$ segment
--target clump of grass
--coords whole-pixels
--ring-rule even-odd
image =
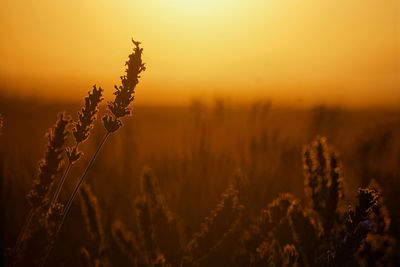
[[[281,195],[264,210],[253,225],[251,225],[242,238],[242,252],[239,258],[241,265],[264,266],[339,266],[354,262],[354,254],[359,248],[370,230],[371,222],[368,217],[378,204],[377,200],[378,196],[375,190],[367,189],[360,189],[358,196],[359,203],[354,212],[351,207],[346,211],[345,216],[341,216],[339,210],[339,201],[343,198],[342,187],[342,171],[339,159],[334,149],[328,146],[325,138],[317,138],[311,145],[306,147],[303,154],[306,193],[309,198],[308,205],[302,205],[299,200],[288,194]]]
[[[305,146],[303,154],[303,161],[305,180],[305,190],[311,201],[312,208],[316,211],[323,225],[325,235],[328,240],[335,222],[336,222],[339,215],[337,211],[338,203],[343,197],[342,181],[343,181],[341,164],[338,158],[337,152],[333,148],[328,146],[326,138],[322,137],[318,137],[310,146]]]
[[[122,222],[118,221],[115,221],[112,226],[111,230],[113,239],[115,240],[118,246],[123,253],[128,256],[128,257],[132,263],[132,264],[136,266],[138,264],[138,260],[142,252],[141,253],[139,246],[138,248],[137,237],[131,232],[126,230],[126,229]]]
[[[384,200],[381,195],[379,198],[379,205],[375,206],[372,213],[370,213],[368,220],[371,221],[371,231],[367,235],[366,239],[362,243],[360,248],[357,252],[357,261],[360,266],[391,266],[394,261],[395,254],[396,240],[390,235],[391,221],[388,210],[384,202]],[[375,180],[373,179],[370,183],[369,187],[378,192],[382,192],[381,188]]]
[[[206,217],[204,222],[201,224],[201,228],[199,232],[195,233],[187,245],[188,251],[187,261],[193,264],[198,265],[209,258],[212,254],[217,252],[220,247],[224,245],[229,236],[236,230],[239,225],[244,207],[239,203],[238,192],[231,184],[223,194],[220,201],[214,210],[212,210],[210,215]]]
[[[104,228],[103,227],[97,198],[92,192],[90,188],[87,184],[83,183],[80,189],[80,195],[81,209],[90,238],[91,242],[90,250],[83,247],[81,250],[82,253],[87,256],[85,261],[82,263],[89,262],[89,266],[108,266],[107,248],[105,240]]]
[[[306,266],[311,266],[316,264],[316,259],[319,255],[319,244],[318,242],[321,236],[321,232],[317,224],[311,215],[310,211],[302,207],[298,200],[295,200],[292,204],[288,210],[288,215],[294,243],[297,250],[301,256],[302,263]]]
[[[240,235],[241,245],[238,247],[234,240],[239,237],[242,216],[244,207],[239,203],[239,193],[236,187],[247,188],[248,180],[242,175],[236,175],[232,183],[224,193],[221,200],[202,225],[200,231],[194,234],[187,244],[186,250],[172,258],[163,245],[165,243],[180,250],[178,245],[172,246],[179,239],[179,232],[168,232],[168,227],[158,227],[162,225],[168,225],[169,217],[175,218],[160,204],[164,203],[157,181],[149,171],[144,171],[141,181],[141,194],[136,201],[136,234],[128,232],[118,222],[113,229],[113,237],[134,264],[151,266],[159,263],[174,266],[220,266],[228,262],[242,266],[336,266],[355,263],[353,256],[366,239],[367,234],[371,228],[371,221],[368,219],[372,211],[376,211],[378,206],[376,190],[370,189],[360,189],[358,196],[359,203],[354,210],[350,207],[344,215],[339,210],[339,201],[343,199],[342,188],[342,171],[339,159],[334,149],[328,146],[325,138],[319,138],[304,150],[303,159],[305,166],[306,190],[309,200],[304,204],[289,193],[281,194],[264,209],[254,223]],[[327,214],[322,211],[322,207],[329,209],[334,214]],[[157,227],[165,232],[158,232]],[[326,222],[329,218],[334,222]],[[161,207],[159,213],[157,207]]]
[[[180,229],[180,225],[178,221],[166,204],[165,200],[159,189],[158,181],[149,169],[145,169],[142,178],[142,188],[143,196],[149,208],[151,219],[151,224],[153,228],[153,233],[158,249],[163,255],[166,261],[174,266],[179,264],[183,254],[182,243],[182,239]]]
[[[133,264],[139,264],[151,265],[163,263],[178,267],[184,254],[182,243],[182,236],[180,224],[176,218],[167,206],[158,186],[158,181],[149,168],[145,168],[141,177],[141,194],[137,197],[135,205],[136,209],[136,220],[137,234],[133,234],[125,230],[120,222],[115,222],[113,228],[113,236],[122,251],[129,257]]]
[[[288,210],[296,199],[291,194],[285,193],[279,195],[273,202],[267,205],[266,209],[263,209],[257,218],[254,224],[250,225],[249,229],[245,230],[242,236],[243,249],[238,259],[242,265],[264,265],[273,262],[283,262],[280,258],[281,252],[269,255],[267,252],[269,246],[276,247],[277,245],[277,238],[289,244],[293,243],[293,238],[292,238],[289,218],[287,215]]]

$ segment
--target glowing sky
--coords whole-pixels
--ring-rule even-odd
[[[137,89],[137,103],[144,104],[187,103],[192,97],[209,99],[220,97],[236,101],[251,101],[261,98],[268,98],[279,101],[325,102],[355,104],[400,105],[400,0],[338,0],[332,1],[310,0],[77,0],[60,1],[55,0],[0,0],[0,89],[2,93],[51,98],[55,97],[70,98],[83,97],[93,84],[102,85],[110,97],[113,84],[117,83],[131,48],[130,37],[142,42],[144,49],[144,60],[148,66]]]

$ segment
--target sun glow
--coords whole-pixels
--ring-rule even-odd
[[[155,5],[156,4],[160,4],[175,11],[190,12],[196,13],[197,12],[201,13],[204,12],[212,12],[218,9],[227,9],[231,8],[239,3],[244,1],[236,0],[180,0],[170,0],[168,1],[156,1]]]
[[[109,89],[116,83],[122,70],[121,65],[130,49],[129,37],[142,41],[144,49],[144,59],[149,68],[143,76],[143,90],[138,90],[138,100],[148,103],[184,103],[193,97],[231,97],[241,100],[251,100],[264,97],[276,99],[290,99],[354,101],[400,101],[400,17],[397,0],[389,0],[383,5],[373,0],[342,0],[332,1],[298,0],[151,0],[83,1],[79,0],[61,1],[43,0],[39,6],[35,0],[25,0],[17,1],[5,0],[0,2],[0,34],[2,38],[0,45],[0,88],[5,91],[36,94],[40,92],[52,97],[60,96],[67,89],[71,98],[81,94],[95,82]]]

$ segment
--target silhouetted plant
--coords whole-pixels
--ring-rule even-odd
[[[103,100],[102,95],[102,91],[101,86],[98,90],[95,84],[92,90],[88,92],[88,95],[85,99],[85,103],[81,111],[82,112],[78,112],[78,120],[74,123],[74,127],[72,130],[73,135],[75,140],[75,144],[71,147],[66,147],[66,152],[68,160],[67,168],[66,167],[55,192],[52,199],[52,203],[57,201],[62,189],[67,176],[72,165],[80,158],[83,153],[78,150],[78,146],[82,143],[88,139],[90,130],[93,128],[93,123],[96,118],[96,115],[98,111],[98,107],[101,101]]]
[[[370,214],[368,219],[371,223],[371,231],[367,235],[356,255],[359,266],[394,266],[394,262],[396,241],[390,234],[391,221],[388,210],[381,195],[379,197],[379,205],[376,205]],[[372,180],[369,187],[381,194],[382,190],[375,180]]]
[[[144,254],[143,253],[139,247],[139,245],[137,242],[137,237],[131,232],[126,230],[125,226],[119,221],[115,221],[112,226],[112,236],[115,241],[122,252],[126,255],[127,255],[133,265],[138,265],[140,257]]]
[[[179,224],[174,216],[169,210],[159,189],[157,180],[148,168],[145,168],[141,177],[141,194],[136,201],[136,218],[137,234],[135,235],[126,231],[121,225],[121,223],[115,223],[113,229],[113,236],[123,252],[129,257],[134,264],[141,264],[149,265],[160,264],[160,262],[174,266],[178,266],[183,256],[182,239]]]
[[[146,69],[145,68],[141,58],[143,50],[139,45],[141,44],[132,40],[135,46],[133,53],[129,55],[129,59],[126,63],[127,67],[125,76],[121,76],[121,81],[122,85],[119,87],[115,86],[117,91],[113,94],[117,95],[114,101],[107,105],[114,115],[113,117],[106,115],[103,119],[107,132],[106,133],[100,142],[94,154],[90,160],[86,168],[75,187],[65,206],[64,214],[60,222],[56,236],[60,230],[71,207],[73,201],[78,193],[79,189],[90,169],[96,159],[98,154],[111,133],[116,131],[122,124],[119,118],[129,115],[130,106],[128,105],[133,101],[134,95],[134,90],[140,77],[139,74]],[[93,120],[95,114],[97,110],[97,105],[101,100],[101,89],[97,90],[94,88],[92,93],[86,101],[87,104],[80,115],[81,122],[76,125],[76,139],[83,142],[87,137],[87,133]]]
[[[242,238],[242,250],[237,262],[242,266],[280,266],[284,265],[291,266],[340,266],[354,261],[353,255],[357,251],[370,230],[371,222],[368,218],[372,210],[376,210],[378,206],[377,200],[378,196],[375,190],[367,189],[360,189],[358,196],[359,203],[354,212],[350,205],[344,217],[338,212],[339,202],[343,197],[342,188],[342,169],[336,152],[326,144],[326,138],[317,138],[311,145],[305,148],[303,155],[305,182],[305,190],[310,199],[310,208],[301,205],[300,201],[287,194],[281,195],[264,210],[253,225],[251,225]]]
[[[132,41],[135,46],[133,53],[129,55],[129,59],[126,63],[126,75],[120,76],[121,82],[121,86],[115,86],[115,91],[114,93],[115,97],[114,101],[108,103],[108,108],[112,115],[112,116],[106,114],[103,118],[104,125],[108,133],[112,133],[119,129],[122,125],[120,118],[131,115],[131,109],[129,106],[134,99],[135,88],[139,81],[140,75],[146,69],[145,65],[142,61],[143,48],[140,47],[140,42]]]
[[[237,177],[224,193],[221,200],[202,225],[200,231],[189,240],[186,251],[170,256],[163,244],[169,240],[171,246],[179,250],[180,246],[174,245],[179,239],[179,230],[170,233],[167,226],[161,227],[157,231],[158,225],[168,225],[169,214],[162,197],[157,181],[148,169],[144,171],[141,181],[142,192],[136,203],[137,235],[127,232],[118,223],[113,231],[113,235],[119,245],[128,255],[134,264],[150,266],[160,263],[173,266],[219,266],[232,263],[230,257],[236,260],[238,266],[338,266],[355,263],[354,255],[362,245],[368,250],[368,240],[365,239],[372,226],[373,221],[370,217],[372,211],[379,211],[377,191],[370,189],[359,189],[358,203],[354,211],[350,205],[344,216],[339,210],[339,201],[343,198],[342,189],[342,169],[336,152],[326,144],[326,138],[318,138],[311,146],[306,148],[303,157],[305,167],[306,191],[309,198],[308,205],[302,205],[300,200],[289,194],[281,194],[264,209],[256,220],[241,236],[241,246],[234,242],[237,236],[244,207],[239,203],[237,187],[242,186],[243,178]],[[323,211],[323,207],[330,210],[332,215]],[[328,218],[334,221],[327,222]]]
[[[106,245],[104,231],[101,219],[100,210],[99,210],[97,197],[93,194],[90,188],[87,184],[83,183],[80,189],[81,210],[86,223],[87,231],[89,234],[91,242],[89,249],[83,248],[81,249],[81,253],[85,254],[86,260],[82,263],[89,262],[89,266],[108,266],[109,261],[107,255],[107,247]]]
[[[273,262],[282,262],[281,253],[276,253],[269,255],[266,250],[270,247],[280,246],[278,243],[278,238],[285,243],[290,244],[294,242],[291,233],[291,229],[289,223],[289,218],[287,214],[289,208],[296,199],[291,195],[287,193],[278,196],[272,203],[268,204],[266,209],[263,209],[254,224],[250,225],[249,229],[244,232],[242,239],[243,248],[240,256],[237,256],[241,266],[251,265],[254,266],[264,266]],[[281,247],[278,251],[282,251]]]
[[[238,171],[216,206],[205,219],[199,230],[186,242],[179,219],[169,208],[153,173],[146,167],[142,173],[140,193],[135,202],[135,224],[130,233],[119,220],[112,224],[112,236],[118,246],[134,266],[230,266],[235,264],[242,266],[343,266],[359,264],[363,266],[390,266],[394,252],[395,240],[390,235],[390,220],[387,209],[378,199],[379,186],[373,184],[358,191],[358,203],[354,208],[350,205],[343,212],[343,172],[338,153],[327,144],[326,138],[319,137],[303,150],[303,165],[307,200],[303,202],[288,193],[281,194],[264,208],[253,223],[243,220],[245,207],[241,203],[247,196],[251,182],[244,173]],[[102,89],[95,86],[85,99],[85,103],[72,130],[75,141],[74,145],[65,149],[68,163],[50,202],[54,180],[62,165],[62,154],[66,143],[68,119],[61,113],[53,130],[49,130],[47,150],[39,166],[38,176],[28,197],[32,209],[11,254],[14,264],[43,266],[51,251],[59,232],[76,196],[80,192],[81,208],[90,242],[80,248],[81,262],[84,266],[106,266],[114,264],[110,259],[97,198],[84,181],[100,150],[110,134],[118,130],[122,125],[121,119],[131,114],[131,104],[134,99],[135,88],[145,67],[141,59],[143,50],[138,42],[133,41],[135,47],[126,64],[126,73],[121,77],[121,86],[115,86],[115,99],[107,104],[109,113],[102,118],[106,132],[64,207],[58,200],[70,167],[83,155],[77,147],[88,138],[102,100]],[[265,149],[266,141],[261,136],[260,141],[254,139],[251,146],[255,153],[259,143]],[[202,135],[200,153],[205,153],[207,147]],[[268,103],[260,115],[263,119],[270,108]],[[218,117],[223,108],[219,102]],[[2,126],[2,119],[0,115],[0,131]],[[207,168],[204,160],[202,167]],[[201,175],[205,176],[207,172],[203,171]]]
[[[130,115],[130,104],[134,97],[134,89],[138,82],[139,74],[146,69],[141,59],[143,49],[139,47],[139,42],[133,41],[135,47],[127,62],[126,75],[121,77],[122,86],[116,87],[115,100],[108,105],[113,117],[107,121],[119,125],[115,130],[113,125],[106,124],[107,119],[104,120],[107,131],[74,189],[65,206],[58,202],[58,198],[72,164],[76,162],[82,154],[78,149],[79,144],[85,141],[88,137],[97,113],[99,104],[102,100],[102,89],[95,86],[86,98],[84,106],[78,114],[78,120],[74,123],[73,134],[75,141],[75,146],[66,148],[66,155],[68,159],[68,164],[52,197],[51,192],[55,177],[59,173],[62,163],[62,154],[64,150],[67,134],[66,127],[70,120],[62,113],[54,129],[49,132],[48,137],[49,141],[44,159],[40,162],[38,177],[33,184],[33,188],[27,195],[32,208],[23,226],[14,248],[9,258],[14,262],[26,260],[43,267],[54,245],[55,241],[82,183],[108,136],[121,125],[119,118]],[[87,194],[86,211],[94,211],[89,207],[95,207],[94,198],[88,190],[83,189]],[[30,225],[34,218],[34,225]],[[30,253],[29,249],[35,252]]]
[[[56,176],[59,172],[62,165],[62,156],[67,136],[66,128],[69,122],[64,113],[60,113],[59,118],[53,128],[47,133],[48,143],[44,157],[39,163],[38,174],[33,183],[33,187],[27,195],[31,209],[21,230],[12,253],[14,258],[15,263],[27,260],[34,262],[39,261],[43,256],[42,251],[49,241],[55,231],[55,224],[62,214],[62,205],[58,203],[50,203],[49,197],[54,180]],[[48,210],[51,206],[52,210]]]
[[[333,226],[339,216],[337,210],[339,200],[343,199],[342,180],[342,170],[340,161],[338,159],[337,152],[327,145],[326,138],[317,138],[310,146],[306,146],[303,153],[303,161],[305,180],[305,185],[306,194],[310,197],[312,207],[318,214],[323,226],[326,239],[329,239]]]
[[[198,265],[210,257],[220,249],[220,247],[226,245],[227,238],[236,230],[239,225],[244,207],[239,202],[237,188],[236,190],[231,184],[225,192],[224,192],[220,201],[216,207],[201,225],[200,231],[194,234],[188,244],[188,254],[186,261],[190,262],[191,264]]]

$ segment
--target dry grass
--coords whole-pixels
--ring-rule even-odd
[[[5,230],[4,245],[12,248],[7,255],[7,264],[22,266],[42,265],[132,266],[335,266],[360,264],[364,266],[394,266],[398,262],[396,241],[399,235],[398,187],[394,187],[400,177],[400,111],[344,110],[320,106],[310,110],[276,109],[270,102],[256,103],[251,107],[234,107],[220,100],[211,108],[196,100],[189,109],[181,107],[159,108],[140,107],[121,131],[122,118],[131,114],[130,105],[141,73],[145,68],[141,60],[142,50],[135,41],[135,48],[127,63],[127,70],[115,92],[115,100],[108,103],[108,112],[100,105],[103,89],[95,87],[89,94],[72,130],[73,142],[66,140],[70,119],[61,114],[53,130],[49,131],[44,159],[40,162],[38,176],[29,195],[31,211],[23,199],[30,185],[43,142],[37,142],[57,109],[76,110],[78,105],[64,103],[42,104],[2,101],[2,111],[7,123],[0,138],[3,217]],[[103,136],[95,117],[101,113],[106,132]],[[81,209],[74,200],[80,191]],[[55,181],[59,185],[52,191]],[[119,129],[118,134],[108,137]]]

